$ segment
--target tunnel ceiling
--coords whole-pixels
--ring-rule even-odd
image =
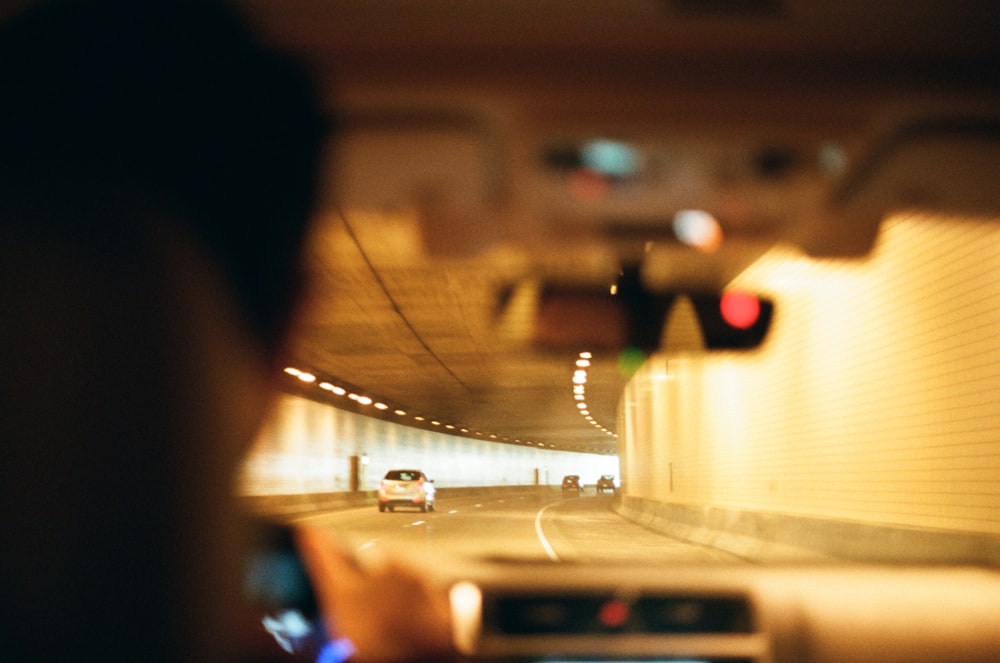
[[[460,153],[469,134],[486,156],[483,183],[470,176],[459,157],[444,187],[444,205],[420,197],[442,192],[415,191],[411,201],[392,196],[396,161],[390,152],[360,184],[362,204],[344,203],[335,149],[309,257],[312,289],[291,356],[293,366],[318,375],[312,385],[286,375],[287,390],[343,406],[344,398],[315,387],[323,380],[386,403],[386,411],[348,401],[345,406],[392,420],[396,409],[427,417],[421,425],[506,442],[603,453],[615,452],[616,439],[580,415],[572,394],[575,351],[528,352],[521,336],[530,323],[502,308],[511,287],[533,276],[558,277],[592,285],[608,281],[608,256],[631,261],[643,245],[661,239],[662,227],[583,226],[551,213],[541,233],[536,179],[519,165],[531,159],[537,137],[608,126],[708,138],[694,152],[713,156],[713,177],[739,179],[741,170],[719,156],[740,146],[790,148],[834,138],[848,160],[866,154],[901,112],[927,107],[954,110],[954,100],[989,95],[994,113],[1000,60],[995,10],[980,2],[889,2],[778,0],[725,1],[711,0],[515,0],[487,2],[364,0],[237,0],[271,40],[305,58],[316,74],[331,113],[343,126],[364,115],[462,118],[446,136]],[[774,242],[813,233],[831,253],[854,251],[823,226],[809,226],[833,191],[816,188],[814,178],[794,176],[749,184],[754,204],[790,219],[733,229],[736,241],[715,257],[666,261],[716,287]],[[596,422],[615,431],[617,398],[627,377],[612,354],[597,355],[588,375],[586,400]]]
[[[392,420],[458,434],[464,427],[469,435],[502,442],[551,446],[582,451],[606,452],[615,450],[615,438],[585,421],[572,398],[576,352],[533,352],[499,332],[498,299],[506,281],[491,260],[473,259],[430,260],[420,254],[419,247],[400,248],[398,219],[362,218],[330,211],[321,217],[312,255],[312,302],[298,332],[295,355],[299,365],[338,385],[347,385],[391,406],[385,411],[357,405],[291,378],[290,387],[347,407]],[[625,381],[611,358],[597,359],[589,370],[588,404],[595,419],[613,428],[617,396]],[[427,417],[422,424],[413,421],[415,414]],[[393,415],[396,409],[406,410],[406,416]],[[401,250],[412,255],[401,258]]]

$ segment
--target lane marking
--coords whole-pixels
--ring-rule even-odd
[[[559,503],[555,502],[540,509],[537,513],[535,519],[535,528],[537,536],[543,548],[551,560],[556,562],[560,561],[558,556],[543,533],[541,525],[541,520],[544,513],[548,508]]]

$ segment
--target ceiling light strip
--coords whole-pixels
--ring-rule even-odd
[[[572,380],[572,392],[576,409],[588,423],[602,432],[614,438],[618,437],[615,432],[599,423],[592,415],[586,402],[586,387],[588,376],[588,369],[592,364],[593,354],[585,351],[580,352],[576,360]]]
[[[494,433],[475,430],[420,413],[412,413],[405,408],[393,405],[365,394],[360,390],[345,382],[331,378],[319,378],[315,372],[298,368],[293,366],[283,368],[284,373],[302,383],[299,387],[314,388],[332,395],[352,402],[355,407],[347,408],[363,416],[379,417],[368,409],[370,407],[382,413],[390,413],[403,420],[401,424],[452,435],[472,438],[487,439],[530,446],[545,447],[546,445],[530,440],[514,439]],[[553,449],[556,445],[547,445]]]

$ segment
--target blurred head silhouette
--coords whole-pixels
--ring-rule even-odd
[[[281,352],[298,291],[301,252],[311,211],[321,146],[328,130],[306,75],[287,59],[263,47],[241,19],[223,5],[201,0],[71,0],[33,3],[0,23],[0,366],[0,431],[5,447],[0,479],[5,544],[0,555],[0,652],[11,660],[223,661],[234,653],[233,608],[239,593],[233,555],[239,540],[229,510],[232,474],[268,403],[267,378]]]

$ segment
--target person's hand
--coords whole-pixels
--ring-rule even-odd
[[[449,601],[446,589],[437,587],[415,570],[394,559],[369,560],[363,564],[346,552],[334,538],[320,530],[303,528],[297,531],[297,544],[313,583],[321,611],[326,619],[329,630],[336,637],[346,638],[353,644],[356,654],[349,660],[361,663],[399,663],[421,661],[448,661],[456,658],[452,638]]]

